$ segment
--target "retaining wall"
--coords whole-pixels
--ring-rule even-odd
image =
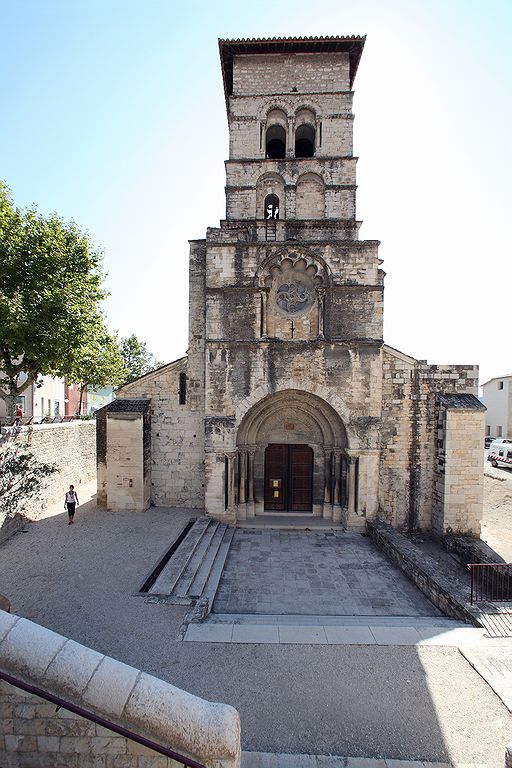
[[[419,589],[446,615],[465,622],[474,626],[481,626],[478,617],[478,612],[472,608],[469,602],[469,585],[459,582],[455,577],[450,578],[440,572],[435,560],[423,552],[404,536],[389,525],[381,521],[367,521],[367,527],[368,535],[390,560],[398,566]]]
[[[96,443],[95,438],[96,422],[92,420],[53,424],[45,424],[26,427],[3,427],[0,433],[0,453],[13,444],[28,450],[38,461],[57,465],[58,471],[46,478],[38,492],[31,497],[23,500],[17,511],[27,519],[39,519],[45,516],[49,507],[62,500],[62,507],[64,502],[64,495],[70,484],[74,484],[80,499],[80,485],[96,477]],[[0,542],[14,532],[12,522],[6,522],[6,512],[0,508]]]

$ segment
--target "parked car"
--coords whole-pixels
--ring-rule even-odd
[[[489,448],[491,444],[491,443],[496,439],[491,436],[486,436],[484,439],[484,446],[487,450]]]
[[[497,439],[492,442],[489,448],[487,459],[493,467],[497,467],[504,466],[512,468],[512,446],[509,440]]]

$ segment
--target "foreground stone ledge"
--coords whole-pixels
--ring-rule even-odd
[[[90,649],[23,618],[0,610],[0,670],[136,733],[213,768],[237,768],[240,764],[240,722],[238,712],[229,705],[209,702],[116,660]],[[172,761],[74,714],[61,709],[57,718],[54,705],[0,681],[0,733],[5,732],[5,749],[7,753],[32,753],[40,755],[34,765],[49,766],[59,765],[63,754],[124,755],[127,768],[139,768],[141,754],[149,756],[147,766],[172,765]],[[23,765],[22,761],[11,754],[9,765]],[[17,719],[11,720],[14,707]]]

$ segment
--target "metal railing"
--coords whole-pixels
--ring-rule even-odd
[[[60,708],[73,712],[79,716],[146,747],[161,755],[171,758],[186,768],[207,768],[203,764],[148,739],[108,720],[94,713],[30,684],[10,675],[0,671],[0,679],[31,694],[46,700],[56,705],[56,712]]]
[[[471,578],[471,604],[478,602],[512,602],[512,564],[504,563],[471,563],[466,566],[470,570]]]

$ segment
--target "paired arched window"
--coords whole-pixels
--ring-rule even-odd
[[[287,135],[289,124],[289,117],[283,109],[275,107],[267,113],[265,131],[265,159],[285,159],[287,151]],[[296,158],[308,158],[314,156],[316,145],[316,131],[317,117],[314,111],[304,106],[297,110],[293,119],[294,129],[294,154]]]
[[[279,220],[279,208],[280,210],[279,200],[278,196],[274,194],[269,194],[265,197],[264,206],[264,216],[265,220]]]

